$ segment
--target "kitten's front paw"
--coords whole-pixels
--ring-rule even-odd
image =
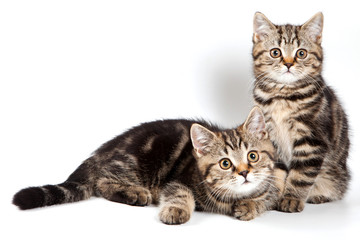
[[[305,205],[304,201],[300,199],[290,198],[285,198],[284,196],[284,198],[280,200],[278,208],[278,210],[284,212],[288,212],[292,213],[295,212],[299,212],[303,211]]]
[[[241,220],[248,221],[253,219],[259,215],[265,207],[263,203],[262,202],[248,201],[240,201],[236,203],[235,203],[233,207],[233,216]]]
[[[175,224],[182,224],[186,222],[190,219],[191,214],[186,210],[182,209],[178,207],[172,206],[168,206],[162,208],[159,215],[160,219],[163,223],[172,225]]]

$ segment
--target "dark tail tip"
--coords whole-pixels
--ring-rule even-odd
[[[43,207],[45,204],[45,196],[44,192],[41,188],[37,187],[31,187],[19,191],[19,192],[14,195],[13,200],[13,204],[17,206],[22,210],[32,209],[34,208]]]

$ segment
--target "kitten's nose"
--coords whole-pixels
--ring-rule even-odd
[[[248,170],[244,170],[240,172],[239,171],[239,175],[241,175],[245,178],[248,176],[246,175],[250,172]]]
[[[288,68],[289,70],[290,68],[290,67],[294,65],[293,63],[289,62],[283,64]]]

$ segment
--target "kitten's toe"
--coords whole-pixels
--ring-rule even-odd
[[[163,207],[161,210],[159,215],[160,219],[163,223],[172,225],[175,224],[182,224],[186,222],[190,219],[190,213],[186,210],[182,209],[178,207],[173,206],[169,206],[167,207]]]
[[[136,186],[132,186],[120,191],[116,192],[112,197],[110,200],[113,201],[123,203],[130,205],[139,206],[146,206],[151,204],[152,199],[151,194],[149,190],[145,188]]]
[[[299,199],[291,198],[284,198],[280,201],[279,205],[278,210],[284,212],[291,212],[289,213],[299,212],[303,211],[303,210],[305,206],[304,201]]]
[[[333,200],[329,198],[324,196],[311,196],[313,197],[309,197],[307,200],[308,203],[315,204],[320,204],[332,201]]]
[[[237,219],[247,221],[251,220],[258,216],[259,214],[256,207],[256,203],[254,202],[242,202],[234,204],[233,210],[233,214]]]

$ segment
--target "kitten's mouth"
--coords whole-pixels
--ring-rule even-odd
[[[245,180],[242,184],[242,185],[247,184],[249,184],[251,182],[246,179]]]

